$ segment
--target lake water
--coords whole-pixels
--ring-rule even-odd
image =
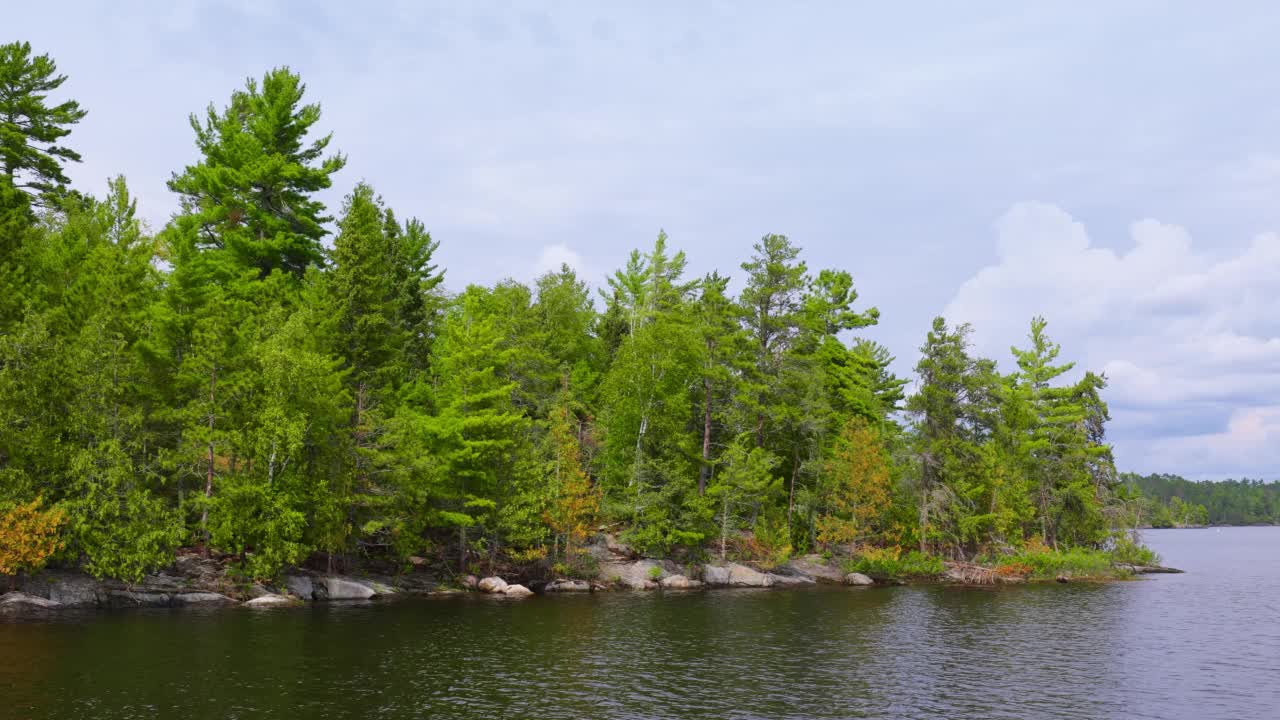
[[[43,620],[0,618],[0,718],[495,718],[1163,718],[1280,718],[1280,527],[1149,531],[1145,538],[1172,564],[1188,573],[1106,585],[1049,585],[980,590],[928,587],[761,591],[731,590],[662,596],[639,593],[544,597],[518,602],[469,597],[267,610],[148,610],[59,614]]]

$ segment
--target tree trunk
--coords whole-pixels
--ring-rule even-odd
[[[794,501],[795,487],[799,468],[798,453],[798,447],[793,448],[793,471],[791,475],[788,505],[787,522],[788,534],[790,535],[791,530]]]
[[[710,455],[712,424],[712,390],[710,381],[704,378],[704,406],[702,460],[698,483],[698,495],[703,497],[710,475]]]
[[[204,495],[206,501],[202,511],[200,523],[204,542],[204,554],[207,558],[210,553],[210,534],[207,527],[208,513],[208,500],[212,494],[215,465],[215,445],[213,437],[216,416],[214,411],[216,392],[216,366],[211,371],[209,395],[209,403],[208,427],[209,433],[206,481]]]

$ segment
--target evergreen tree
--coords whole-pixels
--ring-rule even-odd
[[[202,123],[193,113],[190,120],[202,158],[169,181],[169,188],[181,196],[183,211],[176,221],[179,239],[200,248],[227,256],[227,272],[235,277],[241,269],[251,268],[262,278],[277,270],[300,277],[308,266],[322,264],[323,252],[320,242],[326,233],[323,225],[331,219],[313,194],[331,186],[331,175],[344,167],[345,157],[339,154],[324,157],[331,135],[308,142],[306,137],[320,117],[319,104],[301,104],[306,85],[286,67],[267,72],[261,83],[249,78],[244,90],[234,92],[228,106],[219,113],[211,104]]]
[[[65,162],[80,162],[80,154],[59,143],[87,113],[74,99],[53,105],[48,105],[48,95],[58,89],[68,78],[57,73],[56,63],[47,55],[34,55],[28,42],[13,42],[0,45],[0,170],[6,178],[0,182],[0,212],[8,204],[3,197],[5,187],[25,192],[35,204],[51,205],[65,194],[69,181],[62,170]]]

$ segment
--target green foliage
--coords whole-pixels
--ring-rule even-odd
[[[51,106],[46,104],[47,95],[56,90],[65,82],[66,76],[57,74],[56,63],[47,55],[33,55],[30,42],[12,42],[0,45],[0,170],[6,178],[6,184],[28,194],[34,203],[55,204],[65,193],[68,180],[63,171],[63,162],[79,162],[81,155],[59,143],[86,114],[76,101],[70,100]]]
[[[1158,565],[1160,561],[1159,555],[1149,548],[1126,537],[1122,537],[1114,542],[1110,550],[1111,559],[1117,563],[1136,565]]]
[[[1113,567],[1112,556],[1105,551],[1085,548],[1074,548],[1057,551],[1044,547],[1025,550],[1017,553],[990,560],[992,565],[1009,565],[1030,568],[1030,576],[1034,579],[1054,579],[1060,576],[1076,578],[1107,578],[1124,574]]]
[[[883,549],[867,548],[845,565],[845,572],[858,572],[878,580],[902,580],[914,578],[926,578],[940,575],[945,569],[941,558],[913,550],[903,554],[899,548],[887,548]]]
[[[597,309],[584,281],[566,265],[527,284],[511,280],[446,294],[435,241],[417,218],[401,222],[368,183],[357,183],[343,203],[330,247],[325,242],[332,216],[319,197],[346,162],[316,130],[321,116],[297,73],[275,68],[191,121],[199,156],[169,180],[181,207],[158,235],[151,236],[123,179],[111,180],[101,200],[67,189],[61,165],[79,158],[59,143],[84,112],[73,102],[45,105],[63,81],[52,61],[22,44],[0,45],[0,502],[25,506],[41,496],[65,515],[54,562],[79,563],[96,574],[133,580],[170,561],[179,543],[231,556],[240,574],[266,579],[318,552],[333,566],[367,557],[405,565],[410,556],[431,552],[460,570],[534,561],[588,577],[594,571],[581,545],[605,524],[643,553],[700,556],[716,551],[776,565],[796,552],[864,547],[862,567],[884,578],[936,574],[938,556],[969,557],[989,547],[1023,547],[1035,536],[1062,550],[1111,548],[1116,557],[1141,558],[1144,551],[1115,542],[1119,530],[1145,524],[1275,521],[1280,515],[1276,487],[1250,482],[1200,488],[1172,478],[1119,479],[1106,438],[1105,377],[1087,372],[1074,383],[1039,317],[1009,376],[969,348],[970,328],[936,319],[924,343],[911,397],[888,349],[861,334],[881,319],[877,308],[862,306],[851,272],[836,267],[810,271],[799,247],[784,235],[767,234],[752,247],[739,293],[720,272],[686,278],[687,260],[663,231],[608,279]]]

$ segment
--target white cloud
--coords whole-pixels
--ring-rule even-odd
[[[567,265],[577,271],[580,275],[586,272],[586,267],[580,254],[561,242],[544,246],[533,264],[535,275],[540,275],[547,272],[558,271],[562,265]]]
[[[1130,226],[1131,248],[1120,252],[1094,244],[1083,225],[1057,206],[1025,202],[1012,207],[997,223],[997,261],[964,282],[944,312],[951,321],[973,323],[979,351],[1005,361],[1010,345],[1023,345],[1030,316],[1046,316],[1051,337],[1063,345],[1064,358],[1080,361],[1081,368],[1105,371],[1112,382],[1108,395],[1115,418],[1112,428],[1120,461],[1127,469],[1178,472],[1199,476],[1234,474],[1271,475],[1280,462],[1280,293],[1275,292],[1280,272],[1280,235],[1262,234],[1234,255],[1213,257],[1196,249],[1186,229],[1148,219]]]

